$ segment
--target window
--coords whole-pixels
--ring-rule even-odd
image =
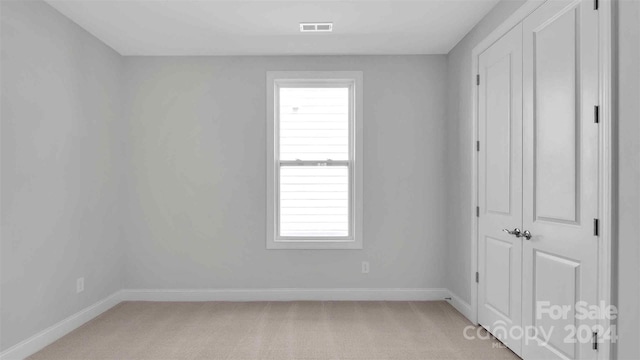
[[[267,249],[362,249],[362,72],[267,72],[267,165]]]

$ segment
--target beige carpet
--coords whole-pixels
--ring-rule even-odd
[[[365,360],[390,359],[519,359],[495,340],[465,340],[462,329],[471,324],[445,301],[432,302],[190,302],[124,302],[115,307],[32,356],[28,359],[271,359],[275,360],[296,359],[354,359]]]

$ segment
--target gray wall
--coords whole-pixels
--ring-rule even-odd
[[[432,56],[258,57],[230,57],[126,58],[126,120],[130,125],[129,201],[126,287],[131,288],[263,288],[286,287],[313,288],[444,288],[445,218],[445,154],[446,56]],[[265,250],[265,192],[266,70],[362,70],[364,74],[364,250]],[[371,273],[361,274],[362,260],[371,261]]]
[[[447,127],[447,140],[446,147],[448,168],[447,173],[447,217],[448,243],[446,260],[447,266],[446,272],[448,288],[466,302],[470,303],[471,265],[471,212],[475,205],[472,199],[472,149],[474,145],[472,141],[472,80],[475,75],[472,71],[472,49],[487,36],[525,2],[524,0],[502,0],[449,52],[447,59],[448,68],[447,83],[448,88]]]
[[[121,156],[116,145],[121,119],[120,79],[122,67],[122,57],[41,1],[1,1],[2,132],[1,137],[2,196],[1,285],[1,349],[5,349],[115,292],[122,287],[123,262],[120,226],[118,192]],[[85,276],[85,292],[76,295],[76,278]]]
[[[618,2],[618,33],[619,59],[618,63],[619,147],[619,237],[618,242],[619,266],[618,270],[619,276],[618,288],[619,308],[618,332],[620,336],[618,350],[619,359],[640,359],[640,251],[640,144],[639,140],[640,136],[640,0],[623,0]]]

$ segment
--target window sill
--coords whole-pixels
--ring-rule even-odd
[[[359,250],[363,249],[362,242],[354,241],[268,241],[266,247],[269,250]]]

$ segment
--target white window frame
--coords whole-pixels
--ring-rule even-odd
[[[267,140],[266,144],[267,164],[267,221],[266,228],[267,232],[266,249],[363,249],[363,106],[363,75],[361,71],[268,71],[267,76]],[[334,85],[341,86],[348,86],[350,90],[349,107],[350,111],[349,122],[349,146],[350,159],[346,161],[332,161],[332,163],[343,165],[349,165],[349,188],[350,192],[349,201],[349,237],[280,237],[278,232],[279,216],[279,171],[281,163],[279,159],[279,132],[278,128],[279,120],[279,101],[278,96],[280,87],[330,87]]]

